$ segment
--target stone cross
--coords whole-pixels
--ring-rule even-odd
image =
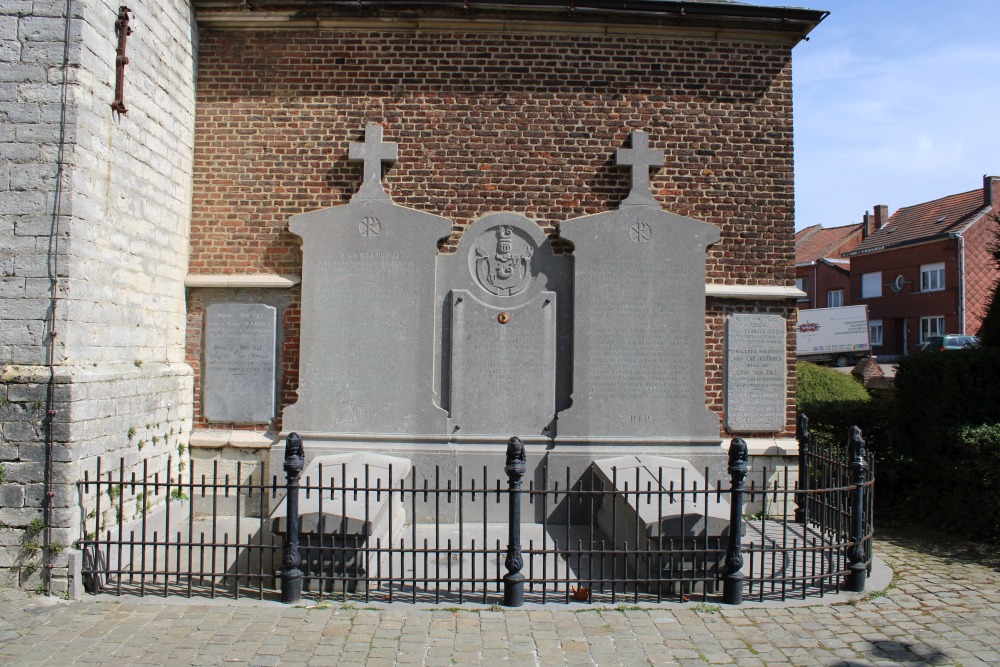
[[[647,132],[639,131],[631,131],[631,148],[618,148],[616,154],[616,165],[631,167],[632,184],[630,193],[626,199],[622,201],[621,205],[659,205],[651,193],[649,177],[649,167],[659,167],[664,165],[664,151],[660,149],[649,149],[649,136]]]
[[[374,199],[389,200],[389,196],[385,191],[382,184],[382,162],[394,162],[398,157],[398,144],[391,142],[382,142],[383,128],[379,125],[371,124],[366,126],[364,142],[351,142],[349,149],[349,159],[353,161],[364,161],[363,182],[357,193],[353,196],[351,200],[370,200]]]

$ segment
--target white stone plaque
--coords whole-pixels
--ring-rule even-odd
[[[204,379],[203,406],[205,418],[211,421],[253,423],[266,423],[274,416],[275,398],[276,308],[263,304],[228,303],[211,305],[207,308],[205,330]]]
[[[762,314],[733,314],[727,320],[726,327],[725,358],[726,377],[725,388],[725,420],[727,429],[732,432],[773,432],[782,430],[786,422],[786,322],[782,316]]]

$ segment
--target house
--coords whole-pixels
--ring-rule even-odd
[[[795,269],[796,287],[806,294],[799,298],[798,307],[804,309],[845,306],[850,284],[850,261],[844,254],[857,246],[863,239],[867,228],[865,223],[823,229],[822,225],[814,225],[797,232],[795,236]]]
[[[867,218],[873,225],[865,239],[846,255],[850,258],[850,303],[868,305],[871,345],[876,356],[893,358],[913,353],[928,337],[945,333],[978,334],[992,289],[1000,275],[990,256],[989,247],[994,240],[1000,206],[1000,176],[985,176],[981,188],[902,208],[885,221],[886,206],[876,206],[874,215]]]

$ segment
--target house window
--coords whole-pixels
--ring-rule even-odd
[[[942,316],[933,316],[929,317],[920,317],[920,343],[924,343],[929,337],[943,335],[945,332],[945,318]]]
[[[882,275],[880,271],[878,272],[866,273],[862,275],[862,289],[861,298],[867,298],[882,297]]]
[[[882,320],[869,320],[869,330],[870,344],[872,347],[881,346],[883,343],[883,327]]]
[[[809,283],[809,277],[803,277],[801,278],[796,278],[796,288],[806,293],[805,295],[798,298],[798,301],[808,301]]]
[[[945,270],[944,263],[934,263],[936,264],[922,265],[920,269],[921,283],[921,291],[937,291],[945,289],[944,270]]]
[[[843,306],[843,290],[830,290],[827,294],[827,306],[832,308],[833,307],[839,307]]]

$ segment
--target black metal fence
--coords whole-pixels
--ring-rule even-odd
[[[538,470],[526,481],[509,455],[506,470],[458,470],[453,480],[440,470],[415,470],[391,485],[366,465],[352,470],[341,464],[300,480],[294,460],[284,482],[244,473],[240,463],[229,476],[217,468],[177,475],[124,473],[124,460],[109,471],[100,459],[79,484],[86,534],[80,539],[86,588],[95,593],[296,599],[352,599],[368,602],[421,601],[441,603],[603,602],[726,601],[802,598],[846,590],[862,590],[872,557],[872,468],[858,431],[845,447],[812,448],[804,422],[800,427],[800,471],[792,484],[789,469],[753,471],[768,484],[745,483],[747,450],[738,438],[731,445],[728,480],[706,484],[696,475],[671,479],[634,470],[603,472],[593,465],[583,472]]]

